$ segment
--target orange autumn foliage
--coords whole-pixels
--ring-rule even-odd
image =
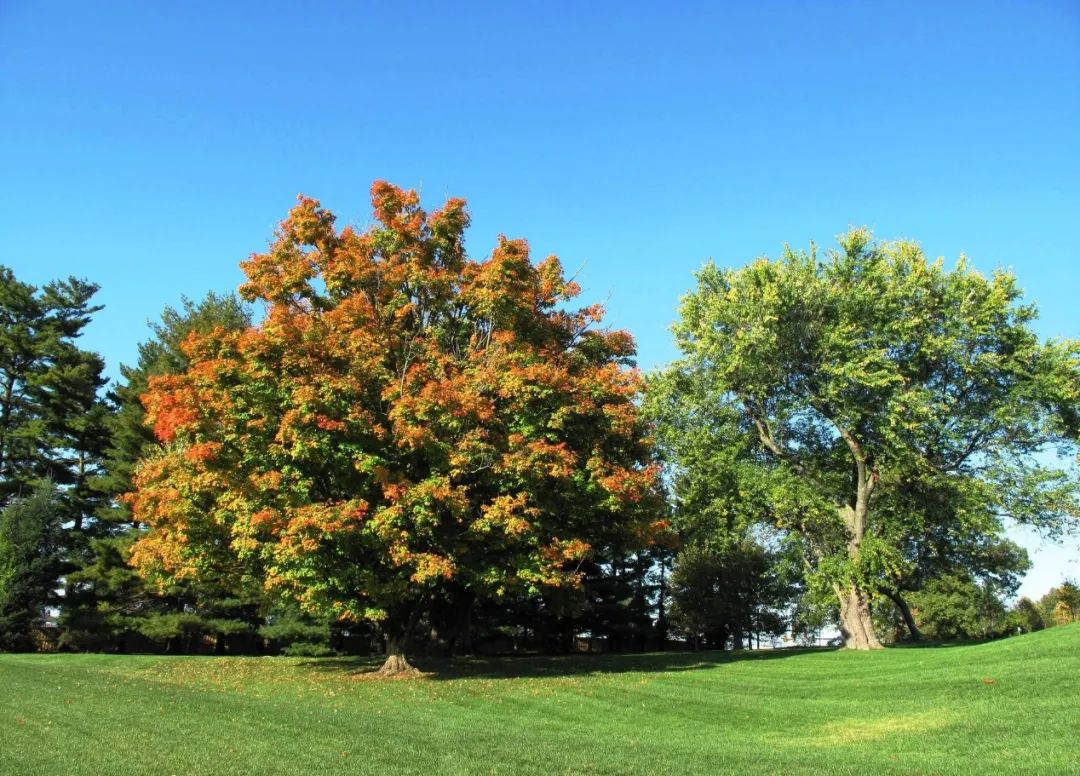
[[[247,331],[192,335],[183,345],[192,365],[184,374],[153,379],[143,402],[162,448],[141,464],[128,502],[148,531],[133,550],[133,561],[144,574],[164,580],[227,570],[257,577],[310,610],[344,619],[380,619],[395,606],[451,580],[484,596],[578,584],[578,567],[596,545],[647,540],[656,532],[658,477],[636,404],[643,381],[631,362],[635,345],[628,333],[599,329],[604,310],[595,305],[576,310],[567,305],[579,292],[554,256],[534,265],[526,241],[501,237],[489,257],[476,261],[465,254],[463,234],[470,221],[463,200],[453,198],[433,213],[422,211],[417,194],[379,181],[371,189],[375,223],[363,232],[335,227],[335,217],[312,199],[301,196],[268,249],[244,261],[243,297],[266,303],[266,318]]]

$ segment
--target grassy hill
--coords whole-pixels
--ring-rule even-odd
[[[950,647],[895,648],[875,654],[834,651],[676,654],[475,660],[426,664],[433,672],[427,679],[371,680],[346,660],[80,655],[0,655],[0,774],[62,774],[533,773],[791,773],[853,774],[1080,773],[1080,624],[992,643]]]

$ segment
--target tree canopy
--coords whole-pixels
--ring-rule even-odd
[[[942,529],[988,536],[1000,535],[1003,518],[1029,523],[1052,533],[1073,525],[1080,512],[1076,474],[1047,460],[1047,452],[1076,453],[1076,409],[1080,404],[1080,344],[1073,341],[1041,342],[1032,329],[1036,309],[1023,301],[1015,277],[1001,270],[986,278],[961,260],[953,270],[927,260],[918,244],[906,241],[874,242],[868,230],[854,229],[841,236],[839,250],[786,250],[778,260],[760,259],[733,271],[708,264],[697,275],[697,288],[684,298],[675,332],[684,357],[657,383],[659,414],[669,428],[690,430],[673,444],[688,491],[744,520],[767,522],[802,539],[812,580],[834,592],[848,646],[863,648],[880,646],[870,615],[869,598],[909,572],[913,557],[903,549],[915,538]],[[719,462],[714,475],[696,465],[701,459]]]
[[[387,671],[405,669],[403,646],[427,596],[452,580],[485,596],[579,584],[579,567],[594,548],[633,535],[644,544],[656,515],[657,472],[636,403],[642,381],[632,364],[635,343],[627,333],[598,328],[604,311],[596,305],[575,309],[566,306],[580,291],[553,256],[533,265],[526,241],[501,238],[488,258],[468,258],[462,237],[469,220],[463,199],[452,199],[431,214],[421,209],[417,194],[379,181],[371,188],[375,222],[368,230],[334,229],[335,216],[303,196],[280,227],[269,249],[244,261],[243,298],[265,304],[265,319],[242,331],[193,332],[182,345],[191,365],[180,374],[151,377],[144,404],[162,448],[140,463],[130,501],[135,519],[151,527],[134,548],[133,559],[144,573],[165,580],[227,573],[264,580],[268,589],[341,621],[378,621],[387,638]]]

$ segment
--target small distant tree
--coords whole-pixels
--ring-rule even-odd
[[[385,635],[387,674],[409,670],[405,645],[431,598],[453,583],[486,598],[580,584],[580,565],[597,547],[625,545],[627,534],[646,544],[656,509],[657,474],[636,405],[641,379],[632,367],[633,341],[627,333],[600,329],[601,307],[568,308],[579,291],[554,257],[533,265],[525,241],[502,239],[487,260],[470,260],[464,251],[465,203],[455,198],[430,215],[420,208],[418,195],[381,182],[372,187],[375,225],[363,232],[334,228],[335,217],[313,200],[301,197],[268,250],[245,261],[242,297],[266,305],[265,320],[241,332],[193,333],[183,345],[191,366],[179,374],[151,378],[144,403],[162,449],[141,461],[130,501],[135,519],[151,527],[132,554],[142,572],[165,582],[218,574],[264,580],[268,590],[295,600],[307,613],[341,622],[376,621]]]
[[[670,580],[671,622],[697,646],[703,645],[723,649],[729,641],[738,650],[752,634],[776,635],[784,631],[787,623],[782,614],[790,602],[790,594],[777,574],[773,560],[763,548],[751,541],[719,548],[702,541],[685,545],[677,556]]]
[[[969,574],[959,572],[931,579],[922,589],[910,595],[912,611],[922,633],[932,640],[954,640],[995,638],[1009,633],[1013,622],[999,590],[993,584],[977,581]]]
[[[1048,627],[1080,621],[1080,588],[1074,582],[1067,580],[1057,587],[1050,590],[1039,602],[1039,608],[1044,622]]]
[[[894,565],[877,585],[882,597],[894,607],[907,631],[907,638],[918,641],[922,635],[911,611],[910,598],[945,576],[968,580],[996,599],[1003,601],[1014,595],[1031,564],[1026,550],[1013,542],[991,533],[984,533],[978,522],[925,520],[926,531],[920,534],[909,534],[898,543],[901,549],[900,562]],[[936,501],[912,504],[911,509],[948,508]]]
[[[1046,625],[1041,611],[1037,604],[1027,597],[1021,597],[1016,603],[1013,609],[1013,615],[1018,627],[1024,632],[1033,632],[1044,629]]]
[[[43,625],[46,607],[57,604],[56,592],[64,563],[63,505],[60,497],[53,485],[41,485],[30,495],[11,501],[0,513],[0,650],[29,650],[35,646],[32,630]]]

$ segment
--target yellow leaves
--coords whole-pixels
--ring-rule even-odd
[[[297,196],[298,204],[291,209],[288,218],[280,224],[282,233],[294,238],[301,243],[312,245],[328,242],[333,236],[333,224],[336,219],[334,215],[321,207],[319,201],[301,194]]]
[[[440,580],[449,580],[453,578],[455,573],[455,565],[449,558],[431,553],[417,553],[411,555],[410,560],[415,566],[415,571],[410,577],[410,581],[419,584]]]
[[[489,439],[489,434],[486,430],[482,429],[471,429],[463,434],[457,445],[449,452],[448,463],[449,469],[448,474],[453,479],[476,475],[491,468],[498,454],[496,447]]]
[[[576,282],[567,282],[564,277],[562,264],[556,256],[552,255],[544,259],[537,267],[537,273],[540,279],[538,291],[538,299],[541,305],[552,306],[560,301],[568,300],[580,293],[580,288]]]
[[[581,576],[577,569],[584,560],[591,554],[592,548],[590,544],[580,539],[561,540],[554,537],[550,543],[539,548],[540,568],[528,576],[540,584],[551,587],[579,587],[581,580]]]
[[[279,227],[276,239],[266,254],[253,254],[240,265],[248,279],[240,288],[240,295],[247,300],[261,299],[281,304],[295,296],[309,296],[313,293],[309,282],[318,272],[321,258],[333,250],[335,239],[333,224],[336,217],[320,207],[318,201],[300,195],[296,205]],[[316,248],[312,252],[306,248]]]
[[[255,488],[261,491],[270,493],[278,491],[281,487],[283,479],[282,472],[275,470],[271,470],[264,472],[257,472],[253,473],[249,476],[249,480]]]
[[[403,237],[418,238],[421,229],[425,222],[424,214],[419,208],[419,196],[415,190],[404,190],[386,181],[373,182],[370,190],[374,216],[388,229],[398,233]]]
[[[184,543],[165,533],[159,532],[146,534],[133,544],[129,557],[129,564],[133,566],[143,578],[156,582],[160,588],[164,588],[170,580],[182,580],[197,577],[197,567],[184,551]]]
[[[387,502],[392,503],[400,501],[411,485],[407,482],[387,482],[381,483],[383,497]]]
[[[598,303],[583,308],[579,313],[585,321],[593,324],[602,322],[605,312],[604,306]]]
[[[231,542],[230,546],[236,553],[242,557],[255,551],[260,547],[260,542],[255,538],[248,536],[235,537]]]
[[[579,539],[575,539],[561,542],[557,540],[553,546],[564,561],[579,561],[585,559],[591,552],[591,545],[588,543]]]
[[[342,292],[377,280],[379,272],[375,259],[376,246],[370,234],[357,235],[350,227],[346,227],[338,237],[335,250],[324,257],[322,264],[324,281],[329,292]],[[343,314],[355,322],[374,320],[374,310],[368,298],[362,295],[354,295],[346,298],[345,303],[332,312],[338,319]]]
[[[475,532],[486,533],[498,528],[508,537],[519,538],[531,531],[533,527],[530,520],[540,516],[539,510],[529,505],[529,495],[523,491],[512,495],[508,494],[497,496],[488,503],[481,507],[481,517],[472,523],[471,530]]]
[[[603,406],[602,411],[611,424],[612,431],[619,436],[629,436],[635,433],[639,424],[639,412],[634,405],[627,403],[608,403]]]
[[[332,541],[342,535],[355,533],[361,530],[365,521],[369,514],[369,505],[366,501],[356,499],[340,503],[310,504],[292,509],[287,515],[287,520],[280,532],[279,546],[286,556],[299,557],[315,552],[326,541]]]
[[[553,443],[543,439],[528,440],[523,434],[511,434],[508,438],[509,451],[505,454],[498,466],[499,471],[515,473],[530,478],[538,476],[551,479],[567,479],[573,476],[578,464],[578,456],[565,442]]]

